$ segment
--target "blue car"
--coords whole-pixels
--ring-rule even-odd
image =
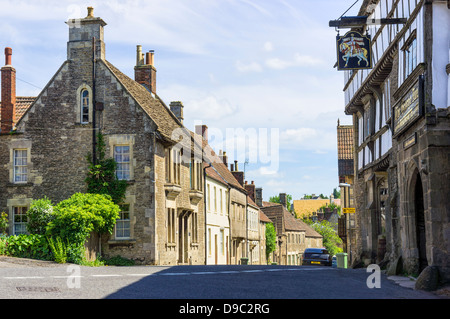
[[[308,248],[304,250],[303,256],[302,265],[314,265],[331,266],[332,264],[332,257],[325,248]]]

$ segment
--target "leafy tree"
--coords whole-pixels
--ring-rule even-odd
[[[269,261],[269,257],[272,252],[276,249],[276,233],[274,225],[271,223],[267,223],[266,225],[266,229],[265,233],[266,237],[266,253],[267,261]]]
[[[70,198],[60,202],[54,207],[55,213],[54,219],[48,224],[47,231],[47,235],[54,238],[60,238],[62,242],[67,243],[67,249],[68,261],[79,263],[83,260],[84,244],[91,232],[106,233],[112,233],[116,221],[119,217],[120,207],[114,203],[109,195],[76,193]]]
[[[333,227],[333,224],[328,221],[324,220],[320,222],[314,222],[309,219],[303,219],[308,224],[317,232],[323,236],[323,243],[324,247],[328,250],[331,255],[335,255],[337,253],[342,252],[342,249],[337,245],[342,244],[342,239],[338,235]]]
[[[339,190],[336,188],[334,188],[333,193],[334,198],[340,198],[340,194],[341,195]]]

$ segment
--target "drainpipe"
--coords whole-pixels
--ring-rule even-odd
[[[95,37],[93,37],[92,40],[92,64],[93,62],[92,71],[92,125],[92,133],[93,155],[92,157],[93,165],[96,165],[96,130],[96,96],[95,83],[96,79],[95,75],[96,71],[96,60],[95,53],[96,49],[95,42]],[[99,250],[98,255],[101,256],[102,254],[101,240],[101,235],[99,232]]]
[[[249,262],[250,261],[249,256],[249,251],[248,234],[248,202],[247,193],[246,196],[246,208],[245,206],[246,214],[246,252],[247,262]]]
[[[206,201],[207,199],[206,192],[207,188],[206,181],[206,169],[213,166],[211,164],[210,162],[209,165],[203,168],[204,188],[204,194],[205,194],[204,199],[204,203],[205,223],[205,265],[207,265],[208,251],[208,246],[207,227],[207,205]]]
[[[231,264],[232,246],[231,242],[232,244],[231,221],[230,217],[231,199],[231,188],[229,184],[227,182],[228,194],[228,212],[229,230],[229,243],[228,241],[229,252],[227,258],[227,265],[230,264]]]
[[[93,84],[92,91],[93,95],[92,100],[92,117],[93,115],[92,124],[93,129],[92,130],[93,153],[92,160],[93,158],[93,163],[95,166],[96,162],[96,112],[95,108],[96,110],[95,82],[96,78],[95,77],[96,67],[95,69],[96,64],[95,51],[96,51],[95,44],[95,37],[93,37],[92,40],[92,60],[93,64],[92,71],[92,80]]]

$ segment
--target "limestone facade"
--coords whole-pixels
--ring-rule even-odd
[[[23,222],[23,215],[32,200],[46,196],[56,203],[69,197],[74,193],[86,191],[85,179],[88,169],[87,155],[95,152],[96,134],[100,132],[104,135],[106,146],[106,155],[115,158],[120,167],[120,179],[127,180],[128,186],[121,216],[112,235],[102,235],[99,244],[105,258],[120,255],[143,264],[171,265],[176,264],[205,264],[205,246],[203,190],[202,163],[191,158],[182,161],[176,130],[183,129],[183,125],[156,94],[128,77],[106,60],[103,28],[106,24],[102,19],[89,16],[82,19],[68,21],[69,37],[66,60],[20,119],[14,123],[13,132],[2,131],[0,137],[1,186],[0,209],[6,211],[10,218],[10,234],[20,233]],[[189,135],[188,147],[192,145]]]

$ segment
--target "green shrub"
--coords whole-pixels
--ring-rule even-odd
[[[51,201],[46,197],[42,198],[44,199],[33,200],[27,213],[27,220],[28,218],[27,227],[27,231],[32,234],[39,234],[44,235],[46,232],[46,227],[48,224],[54,217],[53,212],[53,207]]]
[[[67,260],[67,248],[66,244],[62,241],[60,237],[56,237],[56,239],[49,237],[48,242],[54,257],[54,261],[58,263],[65,263]]]
[[[7,237],[5,236],[0,235],[0,256],[2,255],[6,255],[7,253]]]
[[[6,212],[1,212],[0,215],[0,234],[5,234],[7,232],[9,224],[8,223],[8,214],[4,213]]]
[[[64,241],[68,243],[67,248],[67,260],[74,263],[83,263],[85,252],[84,244],[91,232],[104,233],[112,233],[116,221],[119,217],[120,207],[113,203],[109,195],[92,194],[76,193],[69,198],[57,204],[54,208],[54,219],[48,223],[47,234],[50,237],[59,237]]]
[[[52,260],[52,256],[48,242],[44,235],[36,234],[21,234],[5,237],[4,236],[6,249],[4,250],[5,254],[14,257],[26,258],[46,260]]]

